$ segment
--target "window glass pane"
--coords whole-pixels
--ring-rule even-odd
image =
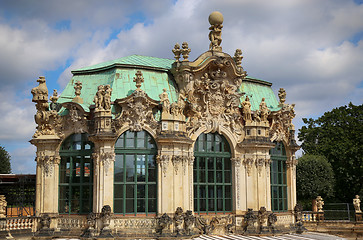
[[[116,186],[115,184],[114,191],[114,197],[117,198],[123,198],[123,185],[119,184],[117,184]]]
[[[148,202],[148,212],[156,212],[156,199],[149,199]]]
[[[148,185],[148,198],[156,198],[157,196],[157,192],[156,185],[154,184],[150,185]]]
[[[137,212],[145,212],[145,200],[143,199],[138,199],[137,202]]]
[[[130,184],[126,185],[126,198],[133,198],[134,196],[134,185],[128,185]]]
[[[127,199],[126,202],[126,213],[133,213],[134,211],[134,200],[132,199]]]
[[[145,185],[142,185],[138,184],[137,187],[137,198],[144,198],[146,197],[145,192]]]
[[[126,148],[134,148],[135,146],[133,137],[132,139],[128,138],[126,140]]]
[[[224,171],[225,179],[225,183],[231,183],[231,171]]]
[[[114,212],[117,213],[122,213],[123,211],[123,200],[114,200]]]
[[[232,203],[231,199],[226,199],[225,202],[225,211],[231,211],[232,209]]]
[[[124,171],[123,166],[124,156],[122,155],[115,155],[115,159],[114,174],[114,180],[115,182],[119,182],[124,181]]]
[[[214,199],[209,199],[208,202],[208,211],[214,211],[215,207],[214,209]]]

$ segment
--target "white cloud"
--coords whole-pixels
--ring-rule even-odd
[[[18,148],[10,152],[9,153],[11,157],[11,164],[12,172],[15,173],[21,173],[25,174],[30,173],[34,173],[36,172],[36,168],[35,155],[36,150],[35,146],[29,144],[29,146],[23,147]]]
[[[15,89],[22,91],[27,88],[25,96],[29,97],[30,83],[34,86],[35,79],[45,70],[53,70],[63,66],[67,67],[57,81],[63,88],[71,77],[70,70],[134,54],[173,58],[172,49],[175,43],[187,41],[192,51],[189,58],[192,60],[208,49],[208,15],[213,11],[221,11],[224,16],[223,40],[222,45],[224,51],[232,55],[237,47],[242,49],[244,58],[242,64],[249,75],[272,82],[275,90],[281,87],[287,88],[287,102],[296,104],[297,116],[295,122],[297,130],[301,125],[301,117],[318,116],[334,107],[344,105],[351,101],[356,104],[362,104],[363,89],[357,87],[363,80],[363,42],[356,39],[363,31],[363,5],[357,5],[352,1],[326,1],[299,0],[293,1],[279,0],[262,2],[253,0],[239,1],[235,0],[217,1],[190,0],[178,1],[174,4],[170,1],[89,1],[81,0],[76,2],[70,1],[39,1],[35,4],[28,1],[8,1],[0,3],[0,15],[7,11],[9,16],[0,16],[0,81],[2,85],[0,102],[0,139],[27,139],[35,131],[33,117],[35,105],[15,97]],[[63,21],[69,22],[69,26],[63,29],[54,27]],[[109,41],[117,31],[116,38]],[[66,66],[66,62],[71,60],[70,66]],[[11,131],[15,132],[17,136],[11,136]],[[24,130],[16,128],[17,124]],[[138,22],[143,19],[147,22]]]

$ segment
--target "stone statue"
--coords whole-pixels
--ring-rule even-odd
[[[105,110],[110,110],[111,108],[111,101],[112,87],[111,89],[110,85],[105,85],[104,88],[104,99],[103,106]]]
[[[40,219],[41,227],[43,229],[48,229],[50,228],[51,220],[51,219],[48,214],[43,214]]]
[[[209,22],[211,25],[209,29],[210,30],[211,30],[209,34],[210,46],[210,50],[215,51],[222,51],[222,47],[219,45],[221,45],[222,39],[221,35],[223,26],[222,24],[224,19],[223,20],[223,16],[220,12],[216,11],[212,13],[211,13],[209,17]]]
[[[174,218],[175,224],[176,233],[177,235],[181,235],[183,232],[183,224],[184,218],[183,209],[180,207],[178,207],[175,212]]]
[[[303,227],[302,214],[302,206],[300,204],[296,204],[295,208],[294,206],[294,211],[295,223],[296,233],[301,234],[305,231],[307,230],[305,229],[307,228]]]
[[[324,202],[322,197],[320,196],[319,195],[316,199],[317,209],[318,207],[318,212],[323,212],[323,208]]]
[[[171,218],[166,214],[168,213],[164,213],[162,216],[157,218],[158,222],[156,230],[156,233],[162,234],[163,230],[169,227],[172,222]]]
[[[159,97],[162,104],[162,112],[165,113],[170,113],[170,103],[168,95],[167,91],[166,93],[166,88],[164,88],[163,91],[164,92],[160,94]]]
[[[356,195],[354,200],[353,198],[353,203],[355,210],[356,213],[360,213],[362,212],[360,208],[360,203],[361,201],[359,195]]]
[[[53,94],[50,98],[51,103],[50,104],[50,110],[52,110],[59,111],[61,107],[61,104],[57,103],[57,101],[59,98],[58,94],[56,89],[53,90]]]
[[[261,207],[259,211],[258,212],[258,217],[259,231],[260,233],[264,233],[268,231],[267,226],[267,220],[268,216],[267,211],[265,207]]]
[[[47,102],[48,100],[48,90],[46,85],[46,81],[44,76],[40,76],[38,80],[36,81],[40,84],[38,86],[33,88],[31,91],[31,92],[33,95],[33,97],[32,102],[45,101]]]
[[[243,113],[243,117],[245,121],[250,121],[252,120],[251,113],[251,104],[249,100],[249,98],[250,97],[246,96],[245,101],[242,102]]]
[[[72,99],[72,103],[73,102],[81,104],[83,103],[83,99],[79,96],[81,95],[82,83],[78,81],[78,83],[77,81],[74,85],[75,93],[76,96]]]
[[[104,205],[101,211],[101,218],[103,226],[100,235],[100,237],[106,237],[104,238],[111,237],[112,237],[110,226],[111,216],[112,210],[111,212],[111,207],[108,205]]]
[[[0,218],[5,218],[6,216],[7,201],[6,200],[5,195],[0,195]]]
[[[276,227],[275,225],[277,221],[277,217],[276,214],[272,213],[271,212],[268,216],[268,227],[271,232],[274,233],[276,232]]]
[[[266,103],[265,102],[265,98],[262,98],[262,100],[259,107],[261,117],[261,121],[267,121],[268,116],[269,114],[269,110]]]
[[[187,210],[184,217],[184,226],[186,235],[192,235],[194,226],[195,224],[195,217],[194,217],[192,212],[191,210]]]
[[[94,101],[96,110],[102,110],[103,108],[102,109],[103,97],[103,85],[99,85],[98,88],[98,90],[94,98]]]
[[[97,215],[94,213],[92,212],[88,214],[87,219],[87,228],[85,232],[82,236],[82,237],[89,238],[95,237],[97,230],[95,229],[96,227],[96,223]]]
[[[247,233],[251,234],[256,233],[256,230],[254,225],[257,220],[257,217],[254,215],[253,210],[254,209],[248,208],[248,210],[246,214],[244,216],[244,220],[246,224],[244,230]]]

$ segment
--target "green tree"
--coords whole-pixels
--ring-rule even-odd
[[[303,121],[306,125],[299,130],[298,138],[302,143],[302,149],[307,154],[320,155],[325,156],[332,166],[336,180],[335,188],[336,198],[346,202],[350,202],[354,195],[363,193],[362,189],[363,185],[363,105],[356,106],[349,102],[349,105],[333,109],[332,111],[326,112],[316,120],[303,118]]]
[[[334,188],[334,175],[332,167],[328,160],[323,156],[314,155],[306,154],[299,158],[299,161],[296,170],[297,197],[299,201],[307,200],[311,205],[311,200],[315,198],[320,195],[324,198],[329,198],[333,196]]]
[[[6,151],[4,147],[0,146],[0,174],[7,174],[11,173],[10,156],[8,152]]]

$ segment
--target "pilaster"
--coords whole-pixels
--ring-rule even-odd
[[[95,110],[95,134],[90,136],[90,140],[94,143],[94,150],[92,155],[93,159],[94,166],[93,195],[93,213],[102,213],[102,207],[106,205],[113,206],[114,178],[114,168],[115,154],[114,145],[116,138],[115,134],[112,132],[111,123],[111,110],[101,110]]]
[[[36,170],[37,174],[36,183],[36,215],[39,216],[43,214],[56,215],[58,214],[58,194],[59,172],[59,167],[60,159],[58,150],[57,150],[61,141],[59,137],[54,135],[43,135],[36,138],[33,138],[30,142],[37,147],[36,158],[37,165]]]

